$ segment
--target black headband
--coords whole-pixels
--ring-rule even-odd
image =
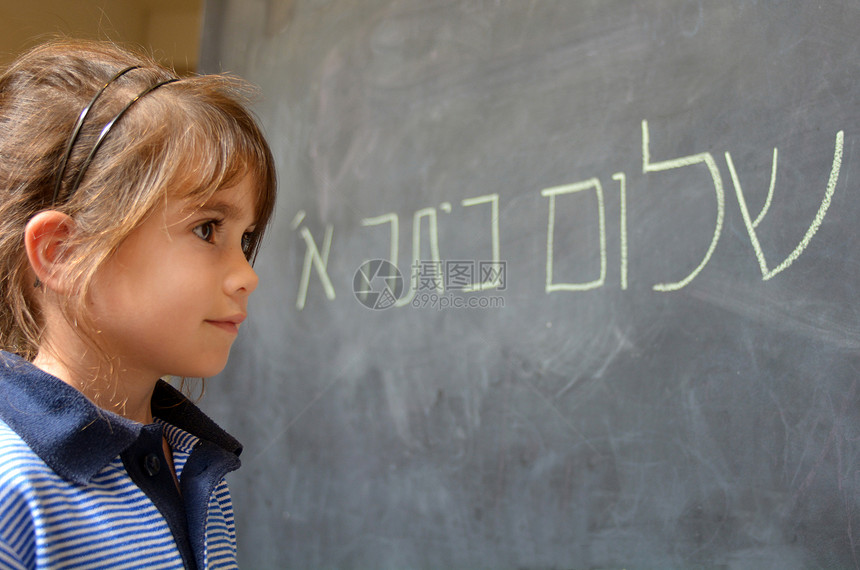
[[[55,182],[52,203],[52,207],[56,205],[62,183],[63,176],[74,145],[91,108],[108,86],[129,71],[140,68],[140,66],[130,66],[119,71],[102,86],[81,112],[75,125],[63,156]],[[69,198],[76,191],[88,167],[97,151],[113,126],[132,105],[144,96],[162,86],[180,80],[174,77],[157,83],[149,87],[137,95],[104,126],[95,144],[80,169],[68,192]]]

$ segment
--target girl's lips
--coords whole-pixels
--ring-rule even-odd
[[[237,324],[233,322],[229,321],[216,321],[208,320],[206,322],[227,332],[233,334],[237,334],[239,328]]]
[[[206,322],[224,330],[232,334],[238,334],[239,326],[245,319],[247,317],[243,314],[239,314],[220,320],[207,320]]]

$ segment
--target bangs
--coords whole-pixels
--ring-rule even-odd
[[[211,106],[200,116],[189,119],[190,109],[177,109],[184,117],[185,130],[182,136],[172,137],[175,147],[167,153],[179,158],[174,163],[173,175],[167,185],[167,193],[202,206],[220,190],[233,187],[241,182],[246,176],[250,176],[256,191],[254,208],[255,218],[255,229],[251,237],[247,254],[249,260],[254,260],[274,209],[276,190],[276,177],[273,157],[269,147],[252,117],[240,107],[225,109],[221,106]]]
[[[138,101],[115,127],[95,157],[80,187],[64,206],[88,235],[105,235],[106,251],[118,247],[128,234],[152,213],[158,202],[168,197],[174,197],[201,206],[220,190],[236,186],[246,175],[253,179],[255,228],[247,247],[248,260],[254,260],[274,208],[277,181],[271,151],[256,122],[246,108],[248,84],[224,75],[191,76],[165,86]],[[99,230],[100,219],[110,220],[111,231]],[[137,90],[133,89],[118,98],[123,102],[130,100]],[[93,212],[93,220],[88,220],[87,212]]]

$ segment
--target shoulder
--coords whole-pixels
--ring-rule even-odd
[[[35,535],[35,520],[32,514],[32,507],[37,497],[46,488],[51,488],[58,477],[7,424],[0,419],[0,566],[14,568],[31,566],[34,545],[32,540]]]
[[[61,478],[25,443],[21,437],[0,419],[0,526],[7,513],[19,511],[34,500],[36,496],[44,493],[62,482]]]
[[[35,480],[47,477],[56,476],[40,457],[33,451],[21,437],[4,422],[0,419],[0,498],[5,498],[9,491],[31,483]],[[6,500],[0,500],[0,511],[6,506]]]

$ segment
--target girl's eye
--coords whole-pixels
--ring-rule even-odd
[[[242,250],[247,256],[251,251],[254,239],[254,232],[245,232],[242,237]]]
[[[198,237],[206,241],[211,243],[214,238],[216,221],[208,221],[193,228],[193,233]]]

